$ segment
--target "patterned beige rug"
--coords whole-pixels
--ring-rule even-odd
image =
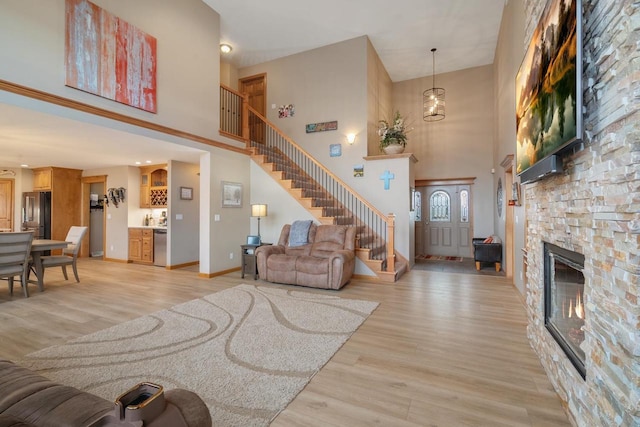
[[[112,327],[108,329],[30,354],[19,363],[61,383],[79,388],[111,400],[137,383],[144,381],[156,382],[168,388],[185,388],[197,392],[210,408],[214,426],[266,426],[299,393],[315,374],[349,338],[377,306],[375,302],[345,299],[332,295],[305,292],[298,288],[282,289],[263,286],[241,285]]]

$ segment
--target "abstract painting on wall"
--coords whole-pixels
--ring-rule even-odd
[[[156,90],[156,75],[157,43],[155,38],[105,10],[86,0],[66,0],[66,36],[65,41],[66,85],[84,91],[154,113],[157,111]]]

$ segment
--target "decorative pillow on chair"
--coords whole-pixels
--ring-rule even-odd
[[[489,237],[488,237],[482,242],[486,244],[488,243],[492,243],[493,241],[493,237],[491,236]]]
[[[301,246],[308,243],[308,235],[312,220],[298,220],[293,222],[290,228],[288,245],[291,247]]]

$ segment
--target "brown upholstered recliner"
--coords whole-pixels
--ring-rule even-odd
[[[309,229],[307,243],[303,245],[293,247],[289,245],[289,237],[291,225],[287,224],[283,228],[277,245],[262,246],[256,249],[258,272],[261,279],[277,283],[292,284],[325,289],[341,289],[351,278],[355,269],[355,227],[336,225],[321,225],[311,224]]]
[[[152,411],[140,410],[151,415],[148,419],[136,419],[138,407],[126,406],[125,411],[131,411],[120,420],[114,403],[90,393],[56,383],[25,368],[6,360],[0,360],[0,427],[36,427],[40,426],[99,427],[132,427],[136,426],[155,427],[211,427],[212,423],[209,411],[205,403],[193,392],[182,389],[168,390],[156,399],[148,399],[148,406]]]

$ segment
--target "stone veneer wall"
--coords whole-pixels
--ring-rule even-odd
[[[583,62],[585,142],[584,149],[564,158],[564,173],[526,186],[528,278],[526,301],[529,320],[528,336],[554,386],[564,403],[572,422],[579,426],[640,426],[640,276],[640,0],[583,0]],[[586,380],[581,377],[544,327],[543,274],[543,240],[585,255],[585,290],[586,312],[585,326]],[[524,0],[527,23],[523,54],[547,0]]]

